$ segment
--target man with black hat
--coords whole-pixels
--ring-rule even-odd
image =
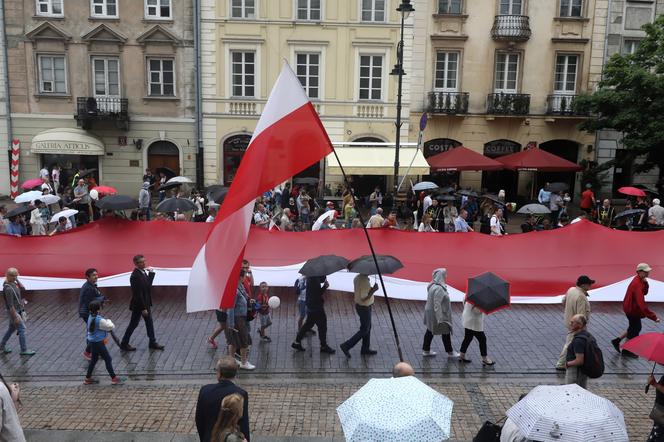
[[[559,371],[566,371],[565,363],[567,356],[567,350],[575,334],[568,329],[572,318],[576,315],[583,315],[588,323],[590,317],[591,309],[588,297],[588,292],[595,281],[591,279],[586,275],[582,275],[577,279],[576,286],[569,289],[566,294],[563,301],[565,308],[565,325],[568,330],[567,338],[555,368]]]

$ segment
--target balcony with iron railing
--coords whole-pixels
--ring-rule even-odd
[[[79,126],[85,129],[90,129],[93,121],[113,121],[119,129],[129,130],[128,99],[116,97],[77,97],[77,111],[74,117],[77,121]]]
[[[491,35],[494,40],[507,41],[527,41],[531,35],[531,30],[529,24],[529,17],[522,15],[499,15],[495,17],[493,26],[491,30]]]
[[[458,114],[466,114],[468,111],[469,97],[469,93],[465,92],[451,92],[433,91],[428,93],[428,112],[435,114],[449,114],[453,115]]]
[[[577,108],[577,101],[578,95],[570,94],[555,94],[547,96],[547,109],[546,113],[549,115],[572,116],[587,116],[586,112],[582,111]]]
[[[530,94],[502,93],[493,93],[487,95],[487,114],[500,115],[529,115],[530,98]]]

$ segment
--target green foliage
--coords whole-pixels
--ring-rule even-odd
[[[626,161],[631,162],[637,157],[643,157],[644,163],[636,165],[635,172],[645,172],[656,166],[660,166],[660,178],[664,164],[664,16],[659,16],[654,23],[644,26],[647,35],[634,54],[615,54],[607,63],[598,90],[591,95],[580,96],[577,100],[577,109],[590,113],[591,117],[582,123],[580,128],[590,132],[605,129],[613,129],[623,134],[623,144],[629,153],[626,157]],[[607,170],[615,164],[615,159],[597,166],[598,171]]]

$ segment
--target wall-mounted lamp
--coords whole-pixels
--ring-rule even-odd
[[[137,150],[141,150],[143,146],[143,139],[133,139],[133,143]]]

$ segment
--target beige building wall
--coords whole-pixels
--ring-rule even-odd
[[[429,113],[429,123],[424,135],[424,142],[441,138],[454,140],[482,154],[486,144],[498,140],[506,140],[519,144],[521,149],[529,145],[561,140],[577,143],[578,149],[573,161],[594,160],[594,136],[576,129],[583,117],[570,112],[555,112],[556,106],[551,106],[557,57],[561,55],[576,55],[578,61],[575,89],[566,93],[572,96],[591,91],[591,65],[594,53],[594,39],[601,34],[606,19],[595,15],[596,0],[584,0],[581,17],[560,17],[560,0],[544,1],[524,0],[521,14],[527,17],[527,25],[517,24],[515,28],[502,28],[502,38],[492,38],[492,30],[499,14],[500,0],[488,0],[484,2],[463,1],[462,11],[439,13],[438,2],[420,2],[415,14],[413,58],[414,70],[418,72],[411,80],[411,127],[415,127],[423,111]],[[488,94],[495,93],[496,71],[496,59],[499,53],[518,54],[518,71],[515,94],[529,94],[530,104],[528,112],[495,112],[488,108]],[[456,52],[459,58],[456,92],[469,94],[467,108],[452,111],[437,109],[429,103],[429,94],[434,91],[443,92],[435,84],[437,51]],[[461,172],[460,184],[479,190],[489,184],[481,172]],[[512,186],[512,193],[527,194],[531,191],[533,173],[520,173],[517,185]],[[504,37],[510,32],[514,32],[524,38]],[[411,141],[418,139],[415,130],[411,130]],[[499,187],[493,179],[493,187],[486,190],[497,191]],[[453,175],[439,179],[455,179]],[[503,175],[503,181],[512,179]],[[505,182],[508,192],[510,184]]]
[[[39,15],[34,0],[6,0],[6,22],[9,44],[8,55],[14,136],[20,140],[22,149],[21,180],[36,177],[40,168],[51,166],[40,153],[33,152],[32,138],[45,129],[78,127],[75,115],[87,112],[77,107],[79,97],[96,97],[100,110],[104,105],[95,92],[93,67],[94,59],[113,59],[118,61],[119,91],[117,97],[128,100],[129,126],[118,123],[112,118],[83,125],[89,134],[103,140],[105,145],[104,155],[99,157],[99,181],[118,188],[119,192],[133,195],[139,191],[145,168],[155,162],[149,158],[151,144],[156,141],[168,141],[179,173],[195,178],[196,140],[194,118],[195,89],[194,83],[193,16],[192,0],[171,1],[170,17],[155,18],[148,15],[145,0],[117,1],[117,16],[95,17],[89,0],[65,1],[62,14]],[[65,58],[66,91],[46,92],[40,80],[40,61],[45,56],[56,56]],[[173,61],[174,82],[173,93],[150,93],[148,63],[150,59]],[[111,84],[112,73],[106,77]]]
[[[7,109],[7,85],[6,78],[7,70],[5,52],[5,42],[3,30],[4,26],[0,25],[0,155],[3,155],[0,158],[0,195],[7,195],[10,191],[10,178],[8,156],[7,150],[11,149],[8,132]],[[4,23],[4,6],[0,1],[0,24]]]
[[[387,1],[387,22],[369,23],[360,21],[360,1],[356,0],[340,2],[323,0],[322,18],[309,21],[296,19],[295,2],[288,0],[257,1],[256,17],[251,19],[233,19],[229,10],[230,0],[202,0],[202,57],[205,164],[205,179],[207,184],[228,180],[228,168],[224,158],[224,143],[231,137],[244,134],[249,136],[254,129],[267,98],[285,59],[296,70],[296,53],[314,53],[320,55],[320,92],[318,98],[312,99],[333,142],[348,142],[367,137],[394,144],[396,108],[396,79],[389,74],[396,62],[396,48],[400,33],[396,3]],[[235,97],[231,91],[230,64],[231,51],[254,51],[256,55],[256,97],[248,98]],[[359,100],[359,54],[382,55],[381,96],[378,100]],[[405,82],[403,104],[404,126],[402,130],[402,142],[408,139],[409,86]],[[320,172],[328,183],[341,181],[341,176]],[[366,164],[366,174],[384,177],[383,173],[372,172],[372,164]],[[409,20],[406,39],[408,44],[412,43],[412,25]],[[410,50],[408,50],[404,68],[410,73]],[[394,156],[394,148],[372,147],[385,150],[384,154]],[[341,147],[338,149],[371,149],[367,147]],[[331,162],[329,157],[322,166]]]

